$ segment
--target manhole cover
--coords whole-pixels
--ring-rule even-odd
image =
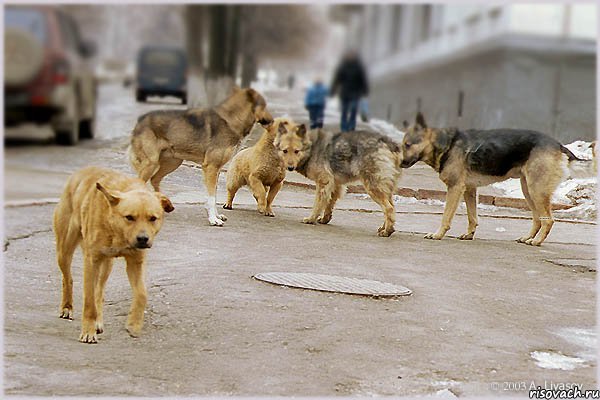
[[[284,286],[322,291],[362,295],[385,297],[410,295],[412,293],[410,289],[402,286],[371,280],[327,275],[307,273],[296,273],[273,272],[269,273],[260,273],[253,276],[257,280]]]

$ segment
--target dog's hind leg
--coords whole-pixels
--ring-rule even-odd
[[[337,201],[342,195],[345,189],[343,185],[335,185],[335,186],[331,194],[331,197],[328,202],[323,213],[323,216],[319,217],[317,221],[322,224],[327,224],[331,221],[332,215],[335,205]]]
[[[96,307],[97,312],[96,325],[96,333],[99,334],[103,333],[103,315],[104,295],[105,285],[111,273],[113,265],[113,258],[107,258],[99,267],[100,269],[97,284],[95,289]]]
[[[253,195],[257,202],[258,207],[258,212],[266,216],[267,206],[267,202],[266,197],[267,195],[266,190],[261,180],[252,174],[248,178],[248,184],[253,194]]]
[[[231,165],[227,173],[226,185],[227,193],[227,199],[223,207],[225,209],[229,209],[229,210],[233,209],[233,201],[238,190],[246,183],[242,176],[236,174],[234,170],[231,169]]]
[[[167,157],[161,157],[159,160],[159,168],[150,179],[152,185],[155,191],[160,192],[160,183],[163,178],[170,173],[174,171],[182,164],[183,160],[175,158]]]
[[[130,163],[141,179],[146,182],[152,178],[157,173],[160,168],[159,159],[163,148],[153,132],[149,130],[146,130],[133,136],[129,150]]]
[[[563,172],[560,166],[562,155],[558,154],[555,155],[542,152],[531,157],[525,167],[525,172],[528,191],[534,206],[539,216],[539,221],[541,225],[540,229],[536,236],[525,241],[527,245],[540,246],[549,234],[554,222],[552,215],[551,200],[552,195],[562,178]]]
[[[274,200],[274,199],[281,188],[283,184],[283,181],[280,181],[273,184],[269,187],[269,191],[267,197],[266,213],[264,214],[267,216],[274,217],[275,215],[271,207]]]
[[[463,240],[473,240],[476,229],[478,225],[477,212],[477,187],[467,187],[465,191],[463,196],[466,204],[468,219],[468,225],[467,232],[464,234],[459,236],[458,239]]]
[[[541,227],[541,223],[539,217],[538,211],[536,209],[535,204],[532,200],[529,191],[526,178],[523,174],[520,179],[522,191],[528,206],[532,213],[532,226],[528,234],[517,239],[517,242],[521,243],[525,243],[529,240],[535,237]]]
[[[378,230],[378,236],[383,237],[389,237],[395,230],[394,226],[395,224],[395,210],[392,197],[392,191],[388,190],[388,185],[383,184],[383,185],[374,183],[369,180],[363,181],[366,190],[370,197],[381,207],[384,214],[384,223]]]
[[[225,216],[217,213],[216,206],[216,195],[218,176],[221,168],[205,162],[202,166],[204,180],[208,195],[207,197],[206,208],[210,225],[215,226],[223,226],[223,221],[227,220]]]
[[[72,210],[67,211],[65,208],[71,206],[64,204],[62,200],[57,207],[54,216],[54,228],[56,236],[56,242],[57,262],[62,274],[62,292],[61,301],[59,309],[59,317],[65,319],[73,320],[73,281],[71,271],[72,258],[75,250],[81,240],[81,235],[80,228],[74,225],[69,220]]]

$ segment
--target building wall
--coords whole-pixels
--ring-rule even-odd
[[[405,119],[412,120],[419,106],[431,123],[441,126],[453,125],[463,128],[486,128],[509,127],[540,130],[564,141],[595,138],[596,94],[596,56],[595,52],[596,8],[590,4],[495,5],[491,4],[463,5],[413,5],[365,6],[359,24],[364,31],[362,53],[371,77],[370,107],[374,116],[387,119],[399,125]],[[462,116],[458,115],[460,92],[462,92]]]
[[[546,56],[508,50],[497,50],[475,57],[373,82],[370,103],[373,116],[389,120],[401,127],[404,120],[413,121],[419,106],[431,126],[456,126],[463,129],[521,128],[542,131],[566,143],[580,139],[591,140],[595,138],[596,88],[595,57],[582,57],[576,56],[563,61],[551,60]],[[462,115],[459,117],[459,103],[462,91]]]

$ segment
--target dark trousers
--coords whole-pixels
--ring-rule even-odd
[[[350,98],[346,99],[342,98],[341,101],[342,112],[341,115],[341,131],[344,132],[351,131],[355,130],[356,126],[356,119],[359,102],[359,98]]]
[[[309,112],[310,124],[310,129],[323,128],[324,114],[325,105],[308,105],[307,108]]]

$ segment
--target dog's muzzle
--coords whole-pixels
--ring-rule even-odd
[[[152,245],[147,235],[137,235],[136,240],[135,247],[139,249],[143,249],[150,248]]]
[[[406,159],[401,162],[401,167],[404,168],[409,168],[415,164],[418,160],[417,159],[411,160],[406,160]]]
[[[274,121],[272,119],[270,120],[266,118],[262,118],[258,120],[258,123],[261,125],[266,126],[271,125],[269,124]]]
[[[287,167],[288,171],[294,171],[295,168],[293,166],[289,166]]]

